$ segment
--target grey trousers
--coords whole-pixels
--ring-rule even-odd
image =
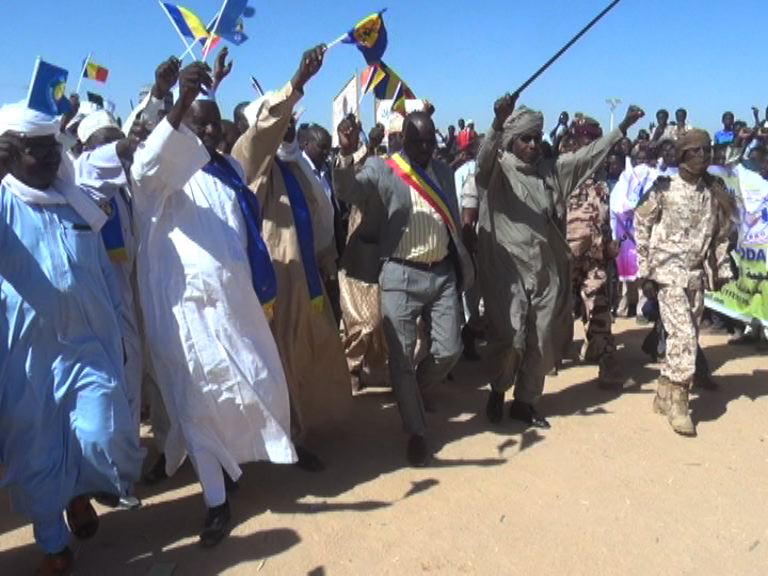
[[[421,269],[392,261],[385,262],[380,275],[381,301],[384,331],[389,351],[389,362],[391,381],[397,400],[405,431],[410,434],[425,435],[426,422],[422,391],[444,380],[461,355],[462,347],[460,334],[461,314],[456,284],[456,272],[449,258],[428,270]],[[424,320],[430,342],[429,354],[417,365],[415,354],[417,338],[417,323],[420,316]]]

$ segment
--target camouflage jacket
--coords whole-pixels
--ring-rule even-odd
[[[605,260],[605,252],[611,240],[609,201],[610,195],[610,189],[605,181],[589,178],[582,184],[567,198],[567,241],[575,258],[588,258],[600,261]]]
[[[728,250],[728,237],[731,229],[733,212],[725,186],[722,179],[706,174],[697,185],[688,184],[679,176],[659,177],[635,210],[635,229],[637,249],[638,277],[656,280],[659,284],[694,289],[704,289],[705,267],[710,268],[715,279],[726,280],[731,278]]]

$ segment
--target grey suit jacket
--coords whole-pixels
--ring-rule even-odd
[[[391,257],[397,248],[412,215],[412,206],[410,189],[394,172],[382,158],[370,157],[359,170],[355,170],[351,157],[339,157],[334,170],[335,191],[342,201],[360,206],[364,220],[371,215],[370,210],[378,211],[376,222],[369,222],[362,233],[371,236],[378,233],[376,256],[369,250],[364,257],[356,259],[351,254],[347,262],[347,273],[354,278],[377,276],[381,262]],[[457,276],[460,280],[459,289],[463,291],[471,287],[474,281],[474,266],[471,258],[464,246],[457,231],[451,232],[452,250],[457,270]],[[461,222],[455,189],[454,176],[450,168],[441,161],[432,160],[431,168],[459,227]]]

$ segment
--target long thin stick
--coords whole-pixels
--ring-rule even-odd
[[[341,43],[348,37],[348,33],[345,33],[333,41],[326,45],[326,51]]]
[[[90,52],[87,57],[82,68],[78,82],[76,90],[76,93],[79,95],[83,78],[86,72],[86,70],[92,56],[92,52]]]
[[[214,24],[212,29],[209,30],[209,34],[202,53],[204,63],[207,59],[210,45],[214,38],[223,13],[227,6],[228,0],[224,0],[222,7],[217,16]]]
[[[591,21],[566,44],[515,91],[516,95],[520,93],[532,83],[558,59],[590,29],[612,9],[621,1],[619,0],[613,0],[610,4]]]
[[[162,1],[158,0],[158,3],[163,11],[167,16],[172,25],[172,26],[179,36],[182,42],[186,46],[187,50],[179,57],[179,60],[183,60],[186,55],[193,52],[194,44],[190,45],[179,29],[169,12],[166,9]]]

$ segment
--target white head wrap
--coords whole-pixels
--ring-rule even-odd
[[[89,101],[84,102],[81,102],[77,112],[67,124],[65,130],[76,136],[76,131],[79,124],[85,117],[101,109],[95,104]]]
[[[85,143],[94,133],[103,128],[112,127],[120,128],[114,117],[105,110],[101,109],[85,116],[81,121],[77,130],[77,135],[80,142]]]
[[[57,118],[28,108],[25,100],[14,104],[7,104],[0,107],[0,136],[8,131],[12,131],[32,137],[55,135],[59,132],[59,122]]]

